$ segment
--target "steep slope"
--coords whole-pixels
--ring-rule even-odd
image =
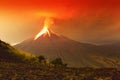
[[[18,50],[14,48],[8,44],[0,40],[0,61],[7,61],[7,62],[23,62],[25,59],[29,58],[29,56],[30,54],[27,53],[23,51]],[[28,56],[28,57],[27,57]]]
[[[57,57],[61,57],[62,58],[64,62],[69,64],[69,66],[78,67],[119,67],[119,58],[116,57],[118,56],[111,57],[111,53],[109,56],[109,51],[105,51],[101,46],[92,45],[92,44],[81,43],[67,38],[63,36],[61,36],[51,32],[51,36],[47,35],[43,36],[45,35],[40,36],[38,39],[34,40],[34,38],[31,38],[22,42],[22,43],[16,45],[15,47],[29,52],[33,53],[37,55],[43,55],[47,57],[48,58],[52,59]]]

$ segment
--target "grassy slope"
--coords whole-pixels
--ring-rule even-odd
[[[18,50],[14,48],[8,44],[2,41],[0,41],[0,60],[2,61],[6,60],[4,61],[14,61],[12,62],[22,61],[26,59],[31,57],[32,55],[32,54],[19,50]]]

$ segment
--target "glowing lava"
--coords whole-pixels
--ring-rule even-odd
[[[44,26],[42,30],[35,36],[34,40],[38,39],[40,36],[44,35],[44,36],[48,34],[49,38],[50,36],[50,31],[48,30],[48,26],[49,28],[52,23],[53,25],[53,21],[49,18],[46,18],[44,22]]]

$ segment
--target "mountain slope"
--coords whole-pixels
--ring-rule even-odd
[[[8,44],[0,40],[0,61],[14,62],[22,62],[26,59],[29,58],[30,54],[27,53],[23,51],[18,50],[14,48]]]
[[[108,49],[111,53],[114,52],[114,54],[118,55],[119,57],[120,55],[120,42],[116,42],[118,43],[114,43],[101,45],[99,46],[105,49],[104,50],[108,51]]]
[[[62,58],[64,62],[69,64],[69,66],[76,67],[119,67],[119,60],[118,56],[111,56],[111,52],[109,55],[109,51],[105,51],[101,46],[92,45],[92,44],[81,43],[67,38],[63,36],[58,35],[54,33],[50,33],[51,35],[52,36],[47,35],[45,36],[43,35],[38,38],[39,39],[34,40],[34,38],[31,38],[22,42],[22,43],[16,45],[15,47],[29,52],[33,53],[37,55],[43,55],[47,57],[48,58],[52,59],[57,57],[61,57]],[[113,53],[112,55],[114,55]]]

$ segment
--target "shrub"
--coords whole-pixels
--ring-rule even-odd
[[[61,58],[55,58],[57,59],[51,60],[53,61],[49,62],[55,66],[65,66],[66,68],[67,64],[64,64]]]

